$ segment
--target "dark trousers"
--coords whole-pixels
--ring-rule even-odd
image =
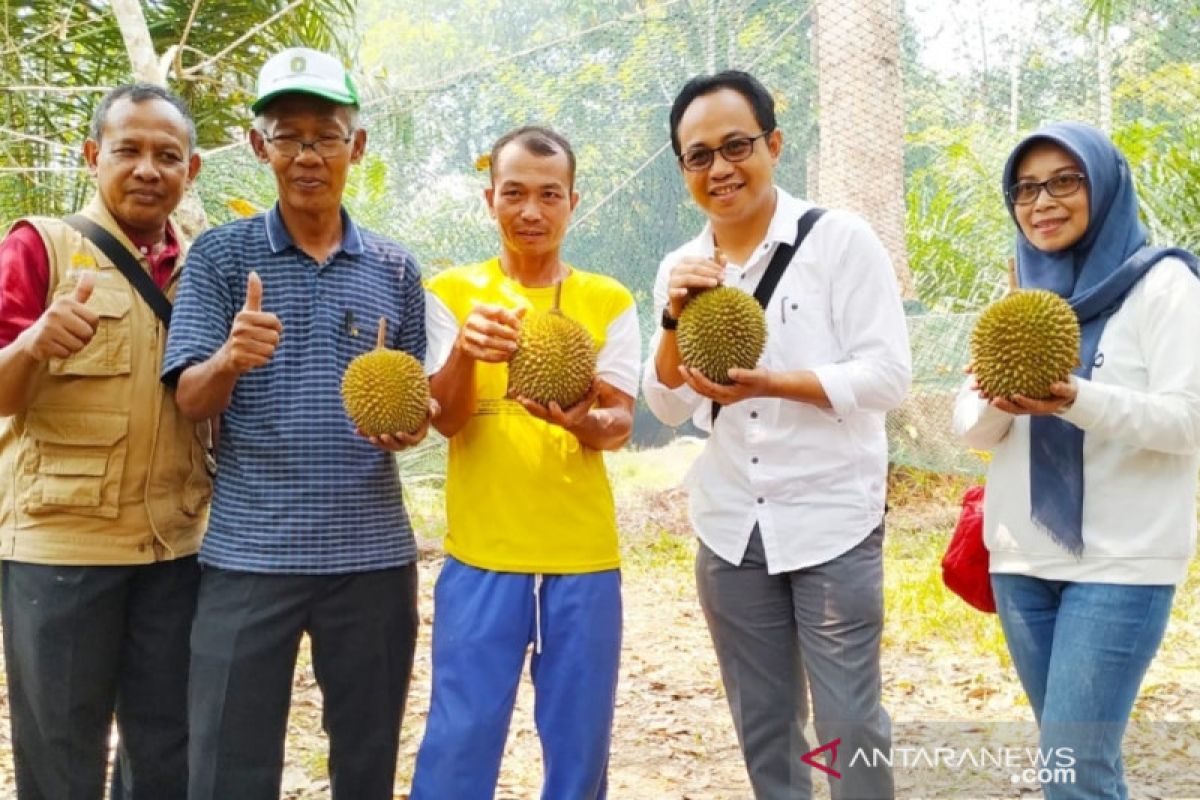
[[[195,557],[149,565],[122,567],[54,566],[5,561],[0,569],[0,594],[17,791],[20,800],[98,800],[103,797],[111,723],[115,715],[121,738],[114,795],[123,800],[182,800],[186,795],[188,636],[195,607],[199,573]]]
[[[323,696],[323,726],[330,740],[329,770],[334,800],[392,800],[401,719],[407,697],[418,624],[416,566],[341,575],[270,575],[204,568],[192,639],[191,685],[189,690],[191,800],[277,800],[280,790],[288,714],[296,659],[303,633],[309,634],[315,675]]]

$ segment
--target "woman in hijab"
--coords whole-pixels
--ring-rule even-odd
[[[1051,387],[1050,398],[983,397],[972,379],[957,396],[955,430],[970,447],[992,450],[984,511],[984,532],[997,607],[1009,651],[1040,728],[1040,751],[1049,768],[1074,766],[1074,782],[1044,783],[1046,800],[1127,798],[1120,744],[1142,679],[1164,635],[1176,586],[1184,579],[1196,542],[1196,475],[1200,462],[1200,284],[1197,259],[1185,250],[1148,246],[1128,163],[1104,133],[1080,123],[1048,125],[1019,143],[1005,165],[1002,188],[1017,230],[1017,271],[1020,287],[1050,290],[1068,300],[1081,324],[1080,367]]]

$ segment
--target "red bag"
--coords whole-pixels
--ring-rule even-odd
[[[961,513],[953,535],[942,561],[942,574],[945,585],[972,606],[984,612],[996,612],[996,606],[989,575],[989,553],[983,542],[983,515],[984,485],[970,487],[963,496]]]

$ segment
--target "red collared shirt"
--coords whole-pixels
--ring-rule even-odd
[[[0,243],[0,347],[7,346],[36,321],[46,309],[46,298],[49,288],[49,258],[44,244],[35,228],[27,223],[21,222]],[[168,224],[162,247],[154,254],[152,245],[128,237],[148,260],[155,283],[161,288],[165,287],[173,272],[180,251],[177,238]]]

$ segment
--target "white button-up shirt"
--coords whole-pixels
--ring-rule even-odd
[[[812,370],[833,406],[828,410],[804,402],[771,398],[752,398],[723,408],[713,431],[710,402],[685,384],[671,390],[659,381],[654,359],[663,332],[654,334],[642,383],[649,409],[666,424],[679,425],[688,418],[712,435],[687,476],[691,521],[701,540],[723,560],[739,565],[756,522],[761,533],[770,574],[824,563],[853,548],[878,526],[883,516],[887,465],[886,412],[900,404],[911,382],[911,361],[905,320],[891,261],[878,237],[862,219],[846,211],[830,210],[817,222],[785,271],[766,309],[768,338],[759,366],[773,371]],[[764,240],[744,268],[729,264],[724,283],[753,293],[778,244],[795,242],[799,217],[812,206],[777,188],[777,207]],[[666,304],[670,270],[687,255],[712,256],[715,245],[710,225],[699,236],[663,258],[654,287],[655,320]]]

